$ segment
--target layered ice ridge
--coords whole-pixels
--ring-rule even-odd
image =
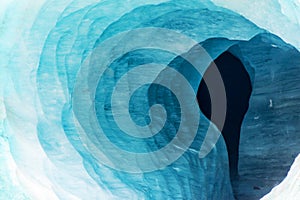
[[[160,0],[150,1],[66,1],[56,2],[48,1],[37,3],[12,2],[2,16],[0,43],[3,47],[0,53],[0,86],[1,96],[0,100],[1,176],[0,182],[6,187],[0,187],[0,199],[87,199],[174,199],[178,198],[195,199],[229,199],[233,197],[227,169],[227,158],[224,141],[220,139],[213,150],[203,159],[199,159],[197,152],[204,139],[209,122],[201,115],[202,122],[192,145],[179,159],[162,169],[152,172],[131,174],[105,166],[93,152],[101,149],[101,141],[89,146],[86,139],[97,140],[95,133],[87,131],[85,124],[89,124],[94,128],[100,125],[104,133],[120,148],[137,153],[157,150],[171,141],[179,127],[180,117],[180,110],[176,96],[163,87],[156,88],[157,93],[146,98],[150,87],[146,85],[134,92],[131,101],[131,116],[136,123],[144,125],[149,123],[148,115],[149,105],[161,103],[167,112],[167,122],[159,134],[150,140],[130,138],[115,124],[111,109],[111,94],[117,82],[128,72],[138,66],[150,63],[157,63],[165,65],[176,63],[177,53],[151,49],[132,50],[121,55],[108,66],[101,66],[102,62],[101,57],[93,63],[98,70],[86,71],[90,80],[83,84],[77,83],[83,67],[98,48],[111,38],[126,31],[153,27],[171,30],[186,36],[201,44],[213,59],[229,48],[242,58],[248,48],[242,46],[252,38],[262,40],[263,36],[256,36],[270,31],[281,36],[287,41],[299,48],[299,36],[295,34],[299,28],[298,17],[287,14],[291,7],[281,1],[282,9],[279,14],[278,5],[267,4],[282,20],[277,24],[285,24],[293,29],[284,35],[278,26],[270,27],[270,23],[246,12],[244,8],[231,3],[212,1],[164,1]],[[188,71],[173,64],[173,68],[183,74],[196,91],[202,75],[194,76]],[[95,102],[95,113],[97,121],[90,121],[90,111],[83,106],[88,98]],[[124,89],[125,93],[130,93],[130,86],[146,77],[128,79]],[[86,85],[95,89],[95,94],[90,96],[88,92],[76,89]],[[122,40],[114,45],[121,47],[136,41],[134,37],[126,41]],[[275,73],[284,70],[280,64],[278,67],[266,72],[261,67],[262,73]],[[255,60],[244,59],[251,74]],[[94,82],[95,72],[104,71],[98,82]],[[219,46],[209,42],[210,38],[228,38],[218,40]],[[289,50],[294,48],[279,41],[280,48]],[[111,51],[111,56],[123,52]],[[150,45],[151,41],[145,41],[144,45]],[[224,5],[227,9],[212,4]],[[75,117],[78,112],[82,114],[79,118]],[[249,20],[268,30],[260,28]],[[166,42],[161,46],[170,44]],[[157,72],[158,80],[160,71]]]

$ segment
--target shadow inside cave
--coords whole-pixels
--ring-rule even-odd
[[[214,60],[214,61],[219,71],[223,81],[225,89],[226,95],[227,104],[226,117],[225,122],[223,128],[220,127],[221,122],[218,122],[216,118],[215,121],[212,121],[219,129],[221,132],[225,141],[228,153],[230,174],[231,181],[237,180],[238,176],[238,164],[239,150],[240,132],[243,120],[249,106],[249,100],[251,95],[252,89],[251,80],[249,74],[240,60],[229,52],[227,50]],[[209,93],[208,88],[204,80],[205,78],[209,78],[214,76],[212,67],[213,69],[212,63],[206,71],[202,80],[199,86],[197,94],[197,99],[201,110],[204,115],[211,121],[211,101]],[[209,85],[210,90],[217,90],[214,85]]]

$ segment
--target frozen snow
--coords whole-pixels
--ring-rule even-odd
[[[300,166],[300,153],[297,158],[295,160],[287,176],[279,185],[272,189],[272,191],[267,195],[262,198],[262,200],[272,200],[291,199],[298,199],[300,195],[300,170],[299,172]]]
[[[266,0],[262,1],[258,0],[249,1],[229,0],[212,0],[215,4],[229,9],[241,14],[243,16],[250,20],[260,27],[265,29],[279,36],[287,42],[290,43],[299,49],[300,49],[300,38],[299,34],[300,30],[300,4],[299,0],[292,0],[288,1],[284,0]]]

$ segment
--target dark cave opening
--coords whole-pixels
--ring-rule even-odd
[[[218,69],[223,80],[224,85],[226,94],[227,106],[225,122],[223,128],[219,127],[221,123],[217,121],[218,119],[212,122],[218,127],[222,134],[225,141],[228,153],[230,174],[230,177],[233,182],[238,176],[239,145],[240,141],[240,132],[243,120],[249,106],[249,101],[252,90],[251,80],[249,74],[240,60],[228,51],[226,51],[215,59],[214,62]],[[211,101],[207,85],[204,80],[206,76],[208,78],[214,76],[211,64],[206,71],[197,91],[197,99],[201,110],[204,115],[211,121]],[[213,85],[209,86],[210,90],[218,89]]]

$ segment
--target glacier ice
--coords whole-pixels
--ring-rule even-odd
[[[241,4],[238,0],[212,0],[215,4],[234,11],[240,14],[253,22],[260,27],[265,29],[279,36],[287,42],[292,44],[299,49],[300,47],[299,38],[299,34],[298,34],[300,30],[299,26],[300,22],[300,15],[299,11],[300,7],[300,0],[283,1],[285,0],[273,0],[261,1],[257,0],[251,1],[245,1]]]
[[[300,175],[299,171],[300,165],[300,155],[298,155],[293,164],[287,176],[279,185],[272,189],[272,191],[268,194],[262,198],[263,200],[274,199],[296,199],[299,197],[300,193],[299,186],[300,188]]]
[[[103,133],[117,147],[137,154],[160,150],[170,142],[180,128],[181,106],[176,95],[158,84],[165,80],[176,85],[179,76],[166,76],[162,67],[146,65],[157,62],[163,66],[169,64],[189,82],[192,90],[196,91],[202,75],[192,71],[186,63],[180,63],[180,55],[189,51],[193,44],[180,43],[182,39],[175,41],[165,33],[162,41],[153,39],[160,34],[154,31],[152,37],[141,31],[139,36],[130,37],[131,30],[142,30],[146,28],[161,28],[181,34],[200,44],[213,60],[223,52],[228,50],[240,59],[246,67],[254,87],[249,110],[245,118],[241,138],[241,160],[240,173],[248,174],[247,159],[256,163],[255,156],[259,154],[265,154],[267,170],[274,164],[267,159],[285,160],[284,169],[288,170],[290,162],[300,151],[298,143],[299,128],[299,70],[300,50],[299,1],[246,1],[242,4],[236,1],[220,0],[202,1],[166,0],[132,1],[63,0],[58,2],[46,1],[2,1],[0,11],[1,22],[0,29],[0,122],[0,199],[186,199],[234,199],[229,177],[227,156],[224,141],[220,138],[210,153],[203,158],[199,158],[198,153],[210,123],[203,115],[193,117],[200,117],[201,125],[190,145],[183,147],[182,155],[167,166],[156,171],[133,173],[123,172],[116,169],[118,164],[109,165],[110,158],[116,155],[121,166],[128,166],[126,162],[135,162],[109,149],[101,149],[102,141],[98,134]],[[144,126],[154,119],[162,123],[160,127],[151,127],[150,131],[161,130],[150,138],[136,138],[126,134],[123,129],[130,126],[119,127],[114,117],[128,114],[129,109],[132,121]],[[113,113],[111,104],[114,87],[120,80],[124,82],[119,90],[132,95],[128,105],[122,101],[113,102],[121,109]],[[138,66],[147,66],[157,85],[136,88],[135,84],[144,82],[150,76],[146,74],[132,73],[123,77]],[[294,182],[292,176],[298,173],[295,166],[286,180],[268,195],[277,195],[286,188],[283,186]],[[112,38],[126,31],[130,31],[124,38],[104,46]],[[161,107],[154,107],[151,120],[148,115],[150,106],[162,104],[166,112],[161,114]],[[279,141],[269,136],[281,134],[278,150],[266,142],[275,143]],[[124,52],[129,45],[140,43],[141,47],[128,52]],[[153,162],[137,163],[141,168],[156,164],[155,156]],[[285,154],[279,154],[278,151],[288,152],[293,155],[287,159]],[[108,67],[102,64],[112,58],[115,58]],[[105,53],[97,51],[99,47],[109,55],[102,57]],[[148,48],[156,45],[164,48],[158,49]],[[188,127],[182,127],[187,132],[192,130]],[[273,185],[266,188],[266,194]],[[144,96],[150,91],[148,99]]]

